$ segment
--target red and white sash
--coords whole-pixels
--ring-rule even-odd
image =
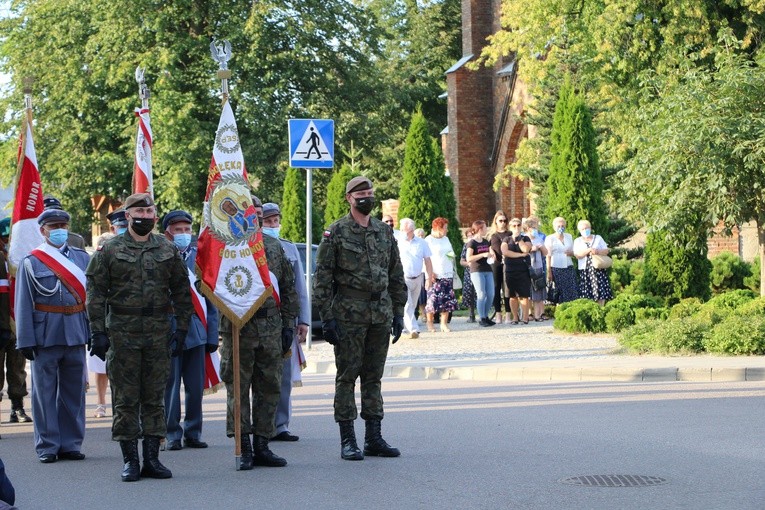
[[[8,278],[7,277],[4,279],[0,279],[0,294],[5,293],[10,293],[10,283]],[[8,264],[6,260],[5,265],[6,275],[10,274],[8,270]]]
[[[84,303],[86,299],[86,277],[84,271],[80,268],[72,261],[67,258],[55,247],[46,242],[34,249],[31,253],[47,267],[53,271],[56,276],[65,283],[67,287],[73,289],[76,293],[75,298],[79,298],[79,303]]]
[[[207,308],[205,299],[198,291],[195,284],[198,281],[192,269],[188,269],[192,302],[195,312],[200,319],[205,330],[207,330]]]

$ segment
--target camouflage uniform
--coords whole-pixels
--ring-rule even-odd
[[[403,316],[407,292],[398,249],[391,227],[372,217],[367,228],[359,226],[350,214],[331,225],[325,233],[318,249],[313,299],[319,304],[322,321],[337,320],[341,338],[334,348],[337,368],[334,416],[337,423],[357,418],[357,409],[354,395],[356,378],[361,378],[361,417],[365,420],[381,420],[383,416],[383,400],[381,394],[381,380],[387,355],[393,315]]]
[[[253,317],[240,330],[239,343],[240,382],[241,398],[241,433],[270,438],[275,435],[275,415],[280,396],[281,380],[283,364],[281,338],[282,328],[292,328],[298,311],[298,304],[293,271],[279,240],[264,235],[263,240],[269,271],[276,276],[279,289],[280,307],[276,307],[276,302],[272,296],[268,297]],[[227,411],[226,430],[228,437],[234,437],[234,408],[232,338],[232,323],[223,315],[220,320],[220,330],[222,341],[220,348],[221,360],[221,377],[227,388]],[[252,389],[252,407],[250,403],[250,393]]]
[[[108,332],[111,343],[107,356],[108,374],[112,389],[114,416],[112,438],[118,441],[128,441],[144,436],[164,437],[167,433],[164,412],[164,393],[170,370],[170,354],[168,342],[171,333],[168,312],[172,301],[179,330],[187,330],[192,309],[187,268],[177,248],[162,236],[152,233],[146,242],[138,242],[127,232],[107,241],[95,253],[86,271],[87,281],[87,309],[93,334]]]
[[[26,360],[17,348],[15,335],[11,333],[10,341],[0,350],[0,401],[2,401],[2,391],[7,377],[7,394],[11,401],[13,412],[21,410],[24,417],[28,420],[23,410],[23,398],[28,395],[26,383]],[[10,295],[8,286],[0,287],[0,330],[11,331],[10,306]],[[7,259],[6,253],[0,250],[0,281],[8,282]]]

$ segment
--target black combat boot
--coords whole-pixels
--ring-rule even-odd
[[[143,440],[143,467],[140,474],[141,476],[149,478],[164,479],[173,477],[171,471],[161,464],[158,458],[160,439],[162,438],[155,436],[145,436]]]
[[[341,440],[341,458],[345,460],[363,460],[365,457],[357,445],[354,427],[354,422],[351,420],[339,421]]]
[[[370,419],[365,422],[366,428],[364,448],[364,455],[386,457],[396,457],[400,456],[400,451],[396,448],[390,446],[381,436],[381,419]]]
[[[32,423],[32,418],[28,416],[25,412],[23,408],[23,401],[15,399],[12,402],[12,408],[9,420],[10,423]]]
[[[253,460],[253,465],[259,466],[278,467],[282,467],[287,465],[287,461],[283,458],[276,455],[269,449],[268,444],[269,442],[267,437],[254,435]]]
[[[241,454],[239,468],[241,470],[253,470],[253,453],[252,446],[249,434],[241,434]]]
[[[138,439],[132,440],[122,440],[119,442],[122,451],[124,464],[121,476],[122,481],[129,482],[138,481],[140,478],[140,463],[138,451]]]

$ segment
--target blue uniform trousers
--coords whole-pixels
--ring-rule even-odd
[[[165,409],[167,425],[167,440],[179,440],[183,437],[191,439],[200,440],[202,431],[202,403],[205,367],[205,344],[193,348],[185,349],[181,355],[171,360],[171,371],[168,380],[165,393]],[[181,410],[181,377],[183,381],[185,396],[185,414],[183,428],[180,424]]]
[[[283,363],[283,367],[280,397],[276,411],[275,422],[277,435],[281,433],[289,430],[289,425],[291,414],[292,366],[291,358],[286,358]]]
[[[38,456],[45,454],[57,454],[61,452],[79,452],[85,434],[85,384],[83,376],[86,364],[85,345],[69,346],[38,347],[35,359],[31,364],[32,386],[32,408],[34,420],[34,432],[35,446]]]

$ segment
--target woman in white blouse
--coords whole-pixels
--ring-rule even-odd
[[[545,244],[547,251],[547,279],[554,282],[558,293],[558,303],[561,303],[578,299],[577,280],[576,273],[571,258],[574,254],[574,243],[572,235],[566,232],[566,219],[557,216],[553,221],[554,232],[546,237]]]
[[[607,255],[609,250],[607,245],[601,236],[593,234],[590,222],[586,220],[580,220],[576,226],[582,236],[574,240],[574,254],[577,258],[580,280],[579,291],[579,297],[595,300],[602,306],[613,297],[607,270],[603,269],[597,269],[592,266],[592,255]]]
[[[427,291],[427,300],[425,308],[428,331],[435,332],[433,321],[436,313],[440,313],[440,324],[442,332],[449,332],[448,321],[449,313],[457,309],[458,305],[453,290],[453,279],[456,270],[454,265],[455,255],[451,244],[447,236],[448,222],[445,218],[439,217],[433,220],[431,235],[425,238],[431,250],[431,260],[434,278],[434,282]]]

